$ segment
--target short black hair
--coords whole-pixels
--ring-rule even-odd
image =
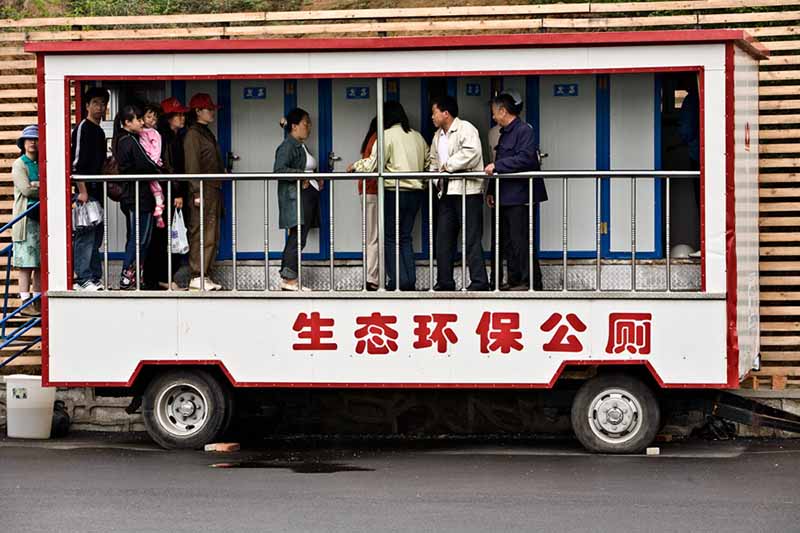
[[[110,94],[108,90],[102,87],[93,86],[88,88],[84,94],[83,98],[84,106],[85,108],[90,103],[92,99],[96,98],[100,98],[103,100],[104,104],[108,104],[110,98]]]
[[[436,106],[440,112],[447,112],[454,118],[458,117],[459,112],[457,100],[451,96],[447,95],[443,95],[434,98],[431,103],[432,106]]]
[[[504,108],[506,111],[515,116],[519,116],[522,110],[523,103],[515,104],[513,97],[506,93],[502,93],[492,98],[492,104],[496,106]]]

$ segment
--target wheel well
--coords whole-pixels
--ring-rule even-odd
[[[647,366],[642,364],[628,365],[612,364],[584,365],[566,365],[563,369],[556,382],[555,386],[563,385],[567,383],[583,382],[600,375],[617,374],[623,374],[638,378],[655,392],[661,388],[658,382],[652,372]]]
[[[224,387],[231,386],[230,381],[219,366],[215,364],[201,365],[165,365],[161,364],[155,365],[149,365],[145,364],[141,368],[129,390],[130,395],[135,396],[139,396],[143,393],[147,386],[157,375],[162,374],[171,370],[198,370],[204,372],[213,377]]]

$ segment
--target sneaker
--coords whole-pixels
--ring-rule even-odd
[[[93,281],[89,280],[77,285],[73,287],[75,291],[82,292],[94,292],[101,290]]]
[[[23,316],[30,317],[41,317],[41,312],[37,309],[36,305],[38,301],[34,302],[27,307],[21,310],[19,314]]]
[[[281,290],[290,291],[311,291],[311,289],[305,286],[302,286],[302,290],[297,280],[290,280],[281,278],[280,286]]]
[[[93,282],[96,286],[98,291],[103,291],[106,289],[102,280],[94,280]]]
[[[205,291],[217,291],[222,289],[222,286],[214,282],[209,277],[205,277],[202,285]],[[201,277],[196,277],[191,280],[189,287],[190,290],[201,290]]]
[[[136,289],[136,279],[134,271],[131,269],[127,269],[122,272],[120,279],[120,290],[132,290]]]

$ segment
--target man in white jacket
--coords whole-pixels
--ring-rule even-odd
[[[432,101],[432,120],[437,129],[433,138],[428,160],[428,171],[450,174],[464,172],[483,171],[482,147],[478,130],[470,123],[458,118],[458,106],[456,100],[449,96],[441,96]],[[464,189],[464,180],[456,176],[450,177],[446,175],[436,181],[439,199],[436,238],[437,281],[434,290],[455,290],[453,267],[462,218],[462,193]],[[470,277],[470,284],[467,289],[473,291],[490,290],[482,249],[484,178],[468,178],[466,182],[466,214],[465,218],[466,256]]]

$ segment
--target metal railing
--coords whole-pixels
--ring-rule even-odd
[[[5,272],[3,303],[3,315],[0,321],[0,350],[18,342],[27,332],[41,323],[41,317],[27,317],[7,336],[7,330],[11,320],[22,317],[21,312],[41,300],[41,295],[34,296],[9,312],[10,288],[13,251],[13,242],[0,250],[0,256],[6,257],[7,262]],[[13,354],[0,360],[0,368],[9,364],[18,357],[24,354],[32,347],[41,342],[41,336],[37,336],[19,343],[20,348]],[[27,216],[30,212],[39,207],[41,203],[37,201],[29,206],[26,210],[1,227],[0,234],[11,228],[18,222]]]
[[[533,179],[538,178],[560,179],[562,196],[561,215],[561,257],[562,281],[560,291],[584,291],[605,292],[602,285],[601,222],[600,196],[601,179],[629,180],[631,200],[630,211],[630,292],[638,292],[636,277],[637,259],[637,182],[641,179],[657,179],[665,181],[665,261],[666,281],[664,289],[648,290],[648,292],[673,292],[671,277],[670,236],[670,186],[673,179],[699,179],[699,171],[667,171],[638,170],[634,171],[540,171],[488,176],[481,172],[473,172],[446,174],[450,181],[461,180],[461,291],[467,290],[466,200],[467,179],[484,178],[494,187],[495,204],[494,215],[494,291],[499,291],[503,268],[500,253],[500,223],[502,206],[500,202],[500,180],[528,179],[528,242],[529,292],[534,290],[534,262],[536,258],[534,235],[535,204],[533,194]],[[139,182],[157,179],[167,181],[167,228],[172,226],[172,181],[199,180],[200,272],[201,290],[205,290],[204,209],[204,182],[211,180],[230,180],[232,190],[231,221],[231,249],[233,280],[232,291],[238,290],[237,244],[240,227],[237,214],[236,185],[240,182],[264,182],[264,292],[272,291],[269,272],[270,232],[269,181],[295,181],[297,194],[296,210],[297,224],[298,285],[303,288],[301,221],[302,180],[325,179],[333,200],[337,180],[360,180],[365,192],[367,179],[378,179],[379,291],[386,291],[384,196],[385,190],[384,179],[394,179],[394,273],[394,291],[400,291],[400,226],[399,207],[400,179],[416,179],[428,182],[427,193],[429,212],[428,221],[428,291],[434,291],[433,216],[433,180],[438,180],[444,174],[432,172],[408,172],[394,173],[378,171],[371,173],[260,173],[89,176],[73,175],[75,181],[101,181],[105,192],[109,181],[135,182],[136,199],[135,211],[136,231],[136,289],[140,290]],[[596,197],[595,243],[596,248],[594,289],[570,289],[567,281],[569,248],[568,232],[570,207],[569,185],[572,180],[594,180]],[[329,291],[336,291],[335,276],[335,208],[331,200],[329,219]],[[366,192],[361,198],[361,244],[364,276],[361,291],[367,291]],[[109,255],[108,238],[108,197],[104,194],[104,228],[103,245],[105,287],[109,287],[108,278]],[[172,291],[172,237],[168,230],[167,248],[168,266],[168,290]]]

